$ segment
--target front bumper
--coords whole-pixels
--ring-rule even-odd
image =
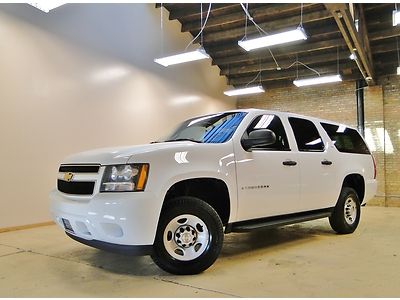
[[[153,246],[151,245],[136,246],[126,245],[114,244],[96,240],[89,240],[81,238],[66,231],[67,236],[83,244],[99,249],[120,254],[129,255],[151,255],[153,252]]]
[[[94,247],[101,245],[98,243],[123,246],[152,246],[154,242],[160,212],[162,203],[159,203],[153,193],[146,192],[116,193],[98,193],[90,197],[82,196],[69,195],[62,193],[55,189],[50,193],[51,205],[51,213],[56,223],[72,237],[76,240]],[[68,221],[72,230],[66,230],[63,221],[63,219]],[[106,246],[101,249],[111,248]]]

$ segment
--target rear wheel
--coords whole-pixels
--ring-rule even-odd
[[[223,236],[223,229],[221,220],[215,210],[208,204],[198,198],[190,197],[178,197],[168,202],[162,211],[154,244],[154,253],[152,257],[156,264],[161,268],[168,272],[175,274],[195,274],[203,271],[212,265],[217,258],[222,248]]]
[[[359,223],[361,211],[360,206],[360,201],[356,192],[354,189],[347,187],[343,187],[337,203],[331,216],[329,220],[332,229],[341,234],[348,234],[354,232],[357,227]]]

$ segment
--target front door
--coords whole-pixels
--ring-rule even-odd
[[[249,151],[245,151],[240,145],[235,148],[238,189],[238,221],[292,213],[298,211],[299,193],[299,168],[297,164],[297,153],[291,151],[284,127],[279,117],[275,115],[265,114],[257,117],[252,121],[243,136],[248,135],[251,131],[259,129],[270,129],[276,134],[276,143],[267,147],[259,148],[255,148]]]

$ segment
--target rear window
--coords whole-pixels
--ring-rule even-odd
[[[339,125],[341,126],[325,123],[320,123],[334,144],[338,151],[348,153],[366,154],[370,154],[370,151],[358,132],[355,130],[347,127],[343,125]]]

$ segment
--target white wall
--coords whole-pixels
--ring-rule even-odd
[[[203,61],[169,68],[165,68],[153,63],[153,59],[161,55],[160,12],[153,4],[67,4],[47,14],[25,4],[0,4],[0,161],[1,165],[0,180],[1,195],[0,202],[0,228],[42,222],[50,220],[48,209],[48,193],[56,184],[56,175],[59,163],[68,154],[98,147],[147,143],[162,135],[180,121],[191,116],[234,108],[236,104],[230,99],[226,99],[222,92],[226,87],[224,78],[219,76],[219,68],[211,66],[211,61]],[[164,13],[164,49],[166,54],[182,51],[191,39],[190,35],[180,33],[180,23],[168,21],[168,12]]]

